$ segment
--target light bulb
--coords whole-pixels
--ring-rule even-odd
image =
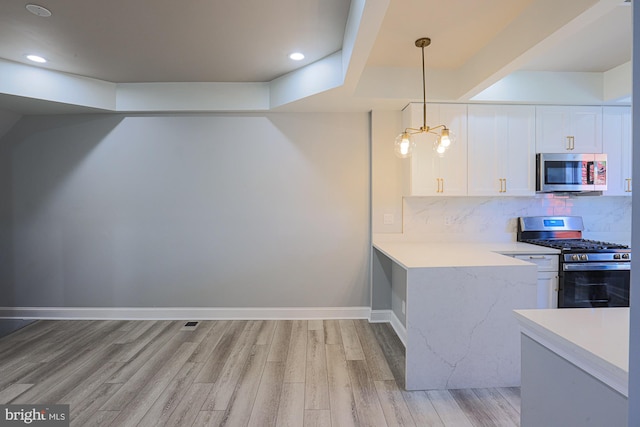
[[[396,137],[394,145],[394,150],[397,156],[401,158],[406,158],[411,156],[414,146],[415,148],[415,143],[412,141],[411,136],[408,132],[404,132]]]
[[[446,148],[447,148],[451,145],[451,141],[448,128],[441,131],[443,132],[442,133],[440,139],[440,145],[441,145]]]
[[[438,144],[437,148],[436,146],[436,151],[439,155],[443,155],[445,153],[446,149],[446,147],[442,144]]]
[[[408,139],[404,138],[401,140],[400,147],[400,152],[403,156],[404,155],[408,154],[409,150],[410,141]]]

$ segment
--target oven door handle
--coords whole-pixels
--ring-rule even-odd
[[[586,176],[587,182],[585,183],[592,186],[595,182],[595,162],[591,161],[587,162],[586,163],[586,167],[587,171]]]
[[[590,263],[567,263],[563,264],[563,271],[595,271],[614,270],[621,271],[630,270],[631,266],[629,262],[618,263],[616,262],[594,262]]]

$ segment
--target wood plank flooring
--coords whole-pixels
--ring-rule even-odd
[[[441,426],[519,426],[520,397],[519,388],[499,388],[408,392],[403,389],[404,348],[388,324],[371,324],[364,320],[237,321],[199,321],[196,327],[185,327],[185,321],[38,321],[0,339],[0,403],[70,404],[71,426],[201,426],[260,427]]]

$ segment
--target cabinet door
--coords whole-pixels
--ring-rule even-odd
[[[570,121],[570,112],[569,107],[549,106],[540,106],[536,108],[536,152],[543,153],[555,153],[566,152],[570,150],[570,143],[569,139],[571,126]]]
[[[607,156],[608,181],[607,185],[608,189],[604,194],[618,196],[623,195],[630,196],[632,188],[632,168],[631,107],[604,107],[603,112],[603,148]]]
[[[453,133],[455,141],[440,160],[440,174],[443,179],[441,186],[441,195],[452,196],[460,196],[467,195],[467,151],[468,147],[467,134],[467,105],[445,104],[439,105],[440,117],[438,122],[433,124],[445,124]]]
[[[415,150],[410,160],[409,187],[405,194],[415,196],[458,196],[467,194],[467,114],[466,105],[450,104],[427,104],[427,125],[431,126],[446,125],[454,135],[455,141],[442,158],[434,151],[434,144],[437,139],[437,135],[420,133],[414,136],[416,144]],[[404,110],[410,118],[408,127],[419,128],[423,125],[422,104],[412,104]]]
[[[602,132],[602,107],[588,107],[571,107],[571,134],[574,138],[574,148],[570,152],[579,153],[603,153]]]
[[[502,148],[503,158],[502,172],[504,180],[503,195],[518,196],[529,196],[535,194],[535,108],[531,106],[504,106],[503,111],[506,133]]]
[[[537,297],[536,308],[557,308],[558,294],[558,267],[559,259],[558,255],[542,254],[522,254],[518,255],[513,255],[514,258],[535,264],[538,268],[537,283]]]
[[[570,107],[560,106],[538,106],[536,110],[536,151],[543,153],[561,153],[565,152],[580,153],[602,153],[602,108],[590,106],[574,106]]]
[[[555,272],[538,272],[537,297],[537,308],[558,308],[558,274]]]
[[[469,158],[468,165],[468,195],[506,196],[511,195],[535,195],[535,108],[530,106],[470,105],[468,109],[469,114],[468,145]]]
[[[469,105],[468,110],[468,195],[487,196],[496,196],[502,194],[503,182],[503,172],[501,168],[504,155],[502,142],[506,139],[506,130],[502,119],[500,106],[486,105]]]

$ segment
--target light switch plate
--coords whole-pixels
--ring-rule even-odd
[[[394,215],[392,214],[384,214],[383,221],[384,224],[387,225],[392,225],[394,222]]]

